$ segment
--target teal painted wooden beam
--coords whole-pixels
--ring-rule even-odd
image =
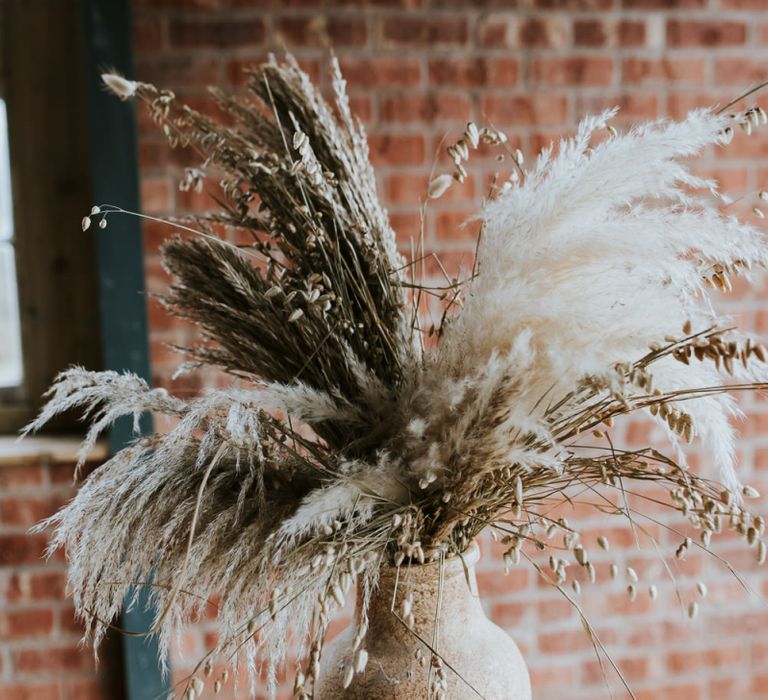
[[[127,0],[82,0],[83,35],[85,46],[85,66],[88,97],[93,202],[116,204],[133,212],[140,209],[134,111],[131,105],[123,103],[103,90],[100,75],[107,68],[113,68],[127,76],[132,75],[130,14]],[[98,252],[101,322],[104,369],[127,370],[150,380],[141,224],[138,218],[127,216],[111,216],[107,228],[98,235]],[[127,699],[132,700],[155,700],[166,696],[170,688],[169,681],[162,675],[159,663],[157,637],[122,637]],[[138,631],[151,629],[153,613],[146,609],[147,595],[142,591],[137,605],[124,611],[121,624],[124,628]],[[117,422],[110,434],[111,452],[116,452],[134,438],[131,421],[127,419]],[[148,415],[140,424],[143,434],[152,430],[151,419]]]

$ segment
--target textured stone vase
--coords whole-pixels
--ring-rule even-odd
[[[437,633],[435,638],[435,615],[438,605],[440,564],[432,563],[401,570],[394,610],[399,612],[408,591],[413,595],[412,611],[415,619],[414,631],[435,648],[444,660],[447,683],[446,700],[476,700],[480,697],[490,700],[531,700],[531,689],[527,668],[518,647],[508,635],[485,616],[477,591],[475,564],[479,557],[479,548],[474,543],[462,558],[454,556],[444,562]],[[395,581],[395,568],[386,568],[381,572],[379,589],[373,594],[369,609],[369,630],[364,645],[369,655],[365,672],[355,675],[349,688],[343,689],[344,670],[351,661],[350,649],[356,626],[352,624],[325,648],[321,661],[321,671],[315,694],[316,700],[347,698],[354,700],[398,700],[425,699],[429,697],[429,649],[404,627],[391,611]],[[426,666],[417,659],[417,649],[423,653]]]

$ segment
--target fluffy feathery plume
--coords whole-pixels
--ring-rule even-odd
[[[713,312],[707,284],[713,270],[723,269],[735,275],[767,261],[763,233],[719,212],[714,183],[695,177],[681,159],[699,154],[705,147],[723,144],[727,119],[706,111],[693,112],[682,122],[654,121],[591,146],[592,137],[614,114],[610,111],[582,122],[574,139],[561,141],[556,157],[546,150],[522,184],[497,197],[482,214],[483,234],[478,256],[478,275],[466,295],[461,312],[452,319],[443,333],[437,371],[460,375],[495,353],[506,351],[523,332],[528,339],[523,352],[529,356],[518,381],[527,389],[530,409],[546,391],[551,398],[567,392],[584,376],[605,374],[614,364],[634,361],[670,336],[678,336],[686,321],[697,331],[728,323]],[[698,399],[693,430],[706,437],[725,479],[733,486],[731,430],[726,419],[731,407],[720,396]],[[655,386],[667,392],[681,387],[702,388],[721,385],[727,374],[723,366],[718,374],[705,364],[686,366],[667,358],[652,371]],[[537,411],[541,416],[549,402],[539,402]]]

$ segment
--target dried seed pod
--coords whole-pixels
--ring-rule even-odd
[[[573,550],[575,558],[579,565],[585,566],[588,560],[588,556],[582,545],[576,545]]]
[[[590,560],[586,564],[586,569],[588,577],[591,583],[595,584],[596,580],[596,570],[594,566]]]
[[[757,529],[753,527],[749,527],[747,531],[747,541],[750,546],[754,544],[757,539],[758,535]]]
[[[472,122],[468,122],[465,133],[466,137],[473,149],[477,149],[479,145],[480,141],[480,134],[478,130],[476,125]]]
[[[755,488],[749,485],[744,485],[742,489],[743,496],[746,498],[759,498],[760,494]]]
[[[433,179],[430,183],[428,189],[428,195],[430,199],[437,199],[443,195],[449,188],[452,184],[454,180],[453,176],[444,174]]]
[[[691,619],[695,618],[698,613],[699,607],[698,603],[694,601],[689,603],[687,610],[688,617]]]
[[[355,673],[361,673],[365,670],[368,660],[368,652],[364,648],[358,649],[355,655]]]
[[[354,667],[350,664],[346,664],[344,671],[342,684],[344,689],[348,689],[351,684],[352,680],[354,676]]]
[[[518,475],[515,479],[515,500],[517,504],[522,505],[523,501],[523,488],[522,479]]]
[[[765,540],[761,540],[758,542],[757,553],[756,557],[758,564],[763,565],[766,560],[766,555],[768,551],[768,547]]]

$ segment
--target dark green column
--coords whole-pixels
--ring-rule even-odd
[[[100,74],[108,69],[115,69],[128,77],[132,75],[130,14],[127,0],[82,0],[84,30],[86,83],[88,96],[93,203],[115,204],[132,211],[140,211],[135,123],[133,106],[120,101],[103,90]],[[141,227],[138,218],[127,216],[111,216],[107,228],[98,235],[98,255],[102,338],[104,369],[129,370],[146,379],[150,378]],[[159,667],[157,638],[153,637],[122,637],[128,700],[154,700],[168,693],[170,683],[163,678]],[[142,592],[138,606],[123,613],[121,626],[134,631],[148,630],[152,623],[152,612],[145,609],[146,596]],[[110,445],[113,454],[134,437],[129,419],[118,421],[110,434]],[[147,416],[142,425],[143,433],[152,430],[151,419]]]

